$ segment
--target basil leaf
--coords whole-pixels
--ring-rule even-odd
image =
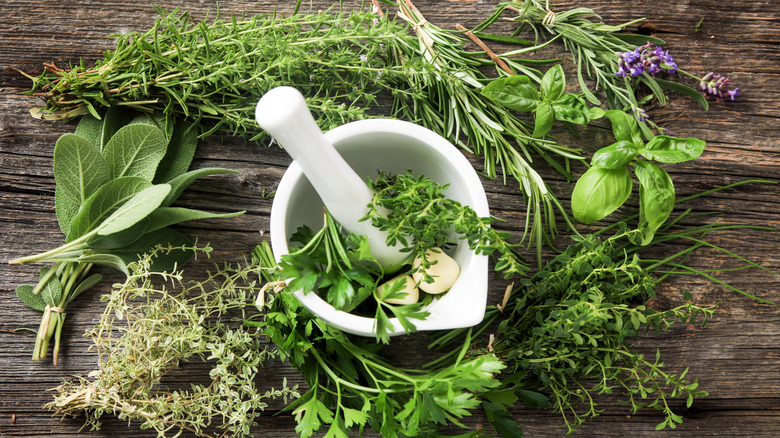
[[[73,219],[67,237],[67,241],[71,241],[84,235],[93,230],[121,206],[142,190],[151,187],[151,183],[140,177],[122,177],[109,182],[99,188],[84,204],[79,212]]]
[[[535,109],[539,101],[539,92],[528,76],[520,75],[497,79],[492,81],[481,90],[481,94],[512,110],[523,112],[529,112]]]
[[[160,207],[154,211],[149,215],[150,223],[146,232],[155,231],[175,224],[192,220],[203,219],[209,219],[233,217],[241,215],[244,211],[225,213],[213,213],[201,210],[178,207]]]
[[[552,104],[556,119],[561,121],[584,125],[585,124],[589,123],[589,109],[584,100],[584,99],[572,94],[566,94],[554,102]]]
[[[166,184],[159,184],[146,188],[135,195],[115,211],[96,228],[97,234],[106,236],[129,228],[145,218],[153,211],[159,207],[162,202],[171,190],[171,186]]]
[[[99,187],[111,179],[109,166],[93,144],[83,138],[73,134],[65,134],[58,139],[55,146],[53,157],[53,173],[57,187],[62,189],[62,195],[69,197],[80,205]]]
[[[542,78],[540,86],[542,100],[554,101],[558,99],[562,96],[565,89],[565,75],[561,65],[557,64],[548,70]]]
[[[178,176],[166,183],[171,186],[171,190],[169,194],[163,202],[162,206],[170,206],[192,182],[199,178],[212,175],[223,174],[231,174],[238,173],[237,171],[223,168],[204,168],[191,171]]]
[[[599,149],[594,153],[591,161],[591,165],[597,167],[602,167],[611,169],[615,169],[626,166],[631,160],[639,154],[635,146],[630,141],[619,141],[609,146]]]
[[[139,176],[150,181],[154,178],[157,167],[165,154],[168,142],[160,129],[146,124],[135,124],[125,126],[118,130],[105,146],[102,153],[109,165],[110,177],[115,178],[126,176]]]
[[[628,168],[610,169],[599,167],[592,167],[579,178],[572,193],[571,200],[572,213],[576,219],[584,223],[590,223],[602,219],[613,212],[627,200],[632,190],[632,181]]]
[[[34,287],[30,285],[21,285],[16,288],[16,293],[20,300],[33,309],[40,311],[45,311],[46,303],[40,293],[38,294],[33,294]]]
[[[617,110],[609,110],[605,112],[605,116],[611,121],[613,133],[617,141],[630,141],[638,147],[643,145],[635,118],[623,111]]]
[[[195,124],[180,122],[175,124],[166,152],[164,156],[159,164],[153,181],[156,183],[166,183],[178,176],[186,172],[190,166],[196,150],[198,141],[197,128]]]
[[[667,220],[673,209],[675,202],[675,189],[671,178],[665,170],[652,163],[644,161],[636,161],[634,171],[640,184],[640,218],[639,228],[643,233],[641,244],[646,245],[651,242],[656,230]]]
[[[546,102],[540,102],[537,107],[535,115],[535,124],[532,136],[537,138],[541,138],[549,132],[552,127],[554,120],[554,112],[552,106]]]
[[[640,152],[645,158],[665,163],[677,163],[692,160],[698,158],[703,152],[706,142],[702,140],[694,138],[680,138],[662,135],[659,135],[652,139]]]

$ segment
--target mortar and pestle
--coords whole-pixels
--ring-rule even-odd
[[[323,224],[323,205],[347,231],[367,236],[373,254],[383,266],[392,266],[402,261],[408,255],[399,251],[400,247],[388,247],[385,242],[386,235],[366,221],[359,221],[366,213],[372,194],[365,180],[376,177],[379,171],[399,174],[411,170],[414,175],[425,175],[440,184],[448,184],[446,196],[472,208],[481,217],[489,216],[486,194],[477,174],[466,158],[448,140],[425,128],[405,121],[386,119],[361,120],[343,125],[323,134],[315,122],[300,91],[290,87],[278,87],[265,94],[257,104],[256,121],[285,149],[294,160],[283,175],[274,197],[270,220],[271,245],[277,260],[290,252],[288,245],[290,237],[302,224],[318,230]],[[447,252],[460,265],[460,276],[448,292],[425,308],[430,314],[425,320],[412,320],[418,331],[453,329],[476,325],[483,320],[487,298],[488,256],[475,254],[463,240],[457,240],[457,246]],[[314,293],[305,294],[300,290],[294,293],[305,307],[320,318],[345,332],[366,336],[375,336],[375,319],[338,310]],[[392,336],[406,333],[397,318],[391,318]]]

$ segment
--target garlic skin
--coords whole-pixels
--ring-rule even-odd
[[[419,289],[415,285],[416,283],[409,274],[401,274],[384,283],[377,287],[376,294],[379,299],[389,304],[403,305],[414,304],[419,300]],[[400,291],[407,294],[401,298],[393,298],[383,299],[384,291],[394,283],[400,280],[405,280],[405,287]]]
[[[436,262],[424,272],[414,272],[412,276],[416,284],[419,284],[420,289],[430,294],[440,294],[450,289],[457,280],[460,274],[460,268],[457,262],[439,248],[435,248],[426,250],[426,258],[431,262]],[[422,258],[418,255],[413,262],[412,268],[416,270],[422,263]],[[434,279],[433,283],[426,283],[424,280],[426,273]]]

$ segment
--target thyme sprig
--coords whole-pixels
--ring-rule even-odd
[[[103,414],[110,413],[123,420],[140,421],[141,427],[155,430],[159,436],[169,436],[188,431],[200,436],[247,436],[257,417],[271,399],[281,398],[286,403],[299,395],[283,378],[278,389],[260,390],[257,379],[260,366],[277,355],[262,343],[257,330],[231,321],[242,316],[258,291],[256,264],[216,266],[203,281],[186,282],[182,271],[154,272],[152,267],[155,257],[171,251],[186,251],[201,255],[210,253],[210,246],[159,248],[144,256],[133,266],[126,280],[103,298],[106,307],[96,326],[87,333],[94,343],[98,358],[97,369],[88,376],[66,382],[54,389],[54,400],[45,406],[60,415],[86,415],[86,423],[98,430]],[[209,384],[193,384],[187,388],[169,388],[161,381],[184,362],[195,358],[212,363]]]

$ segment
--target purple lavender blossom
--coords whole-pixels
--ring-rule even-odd
[[[731,90],[726,88],[730,81],[730,77],[725,77],[721,75],[710,72],[702,78],[699,84],[699,88],[706,95],[714,96],[719,101],[723,101],[727,99],[734,101],[736,97],[740,95],[738,87]]]
[[[644,122],[648,120],[649,120],[649,116],[645,110],[639,107],[635,106],[632,105],[632,110],[634,114],[634,117],[640,122]]]
[[[661,46],[657,46],[651,43],[647,43],[646,45],[638,47],[629,52],[617,52],[618,62],[618,70],[614,75],[624,77],[628,75],[633,76],[638,76],[645,71],[652,75],[662,71],[673,73],[677,70],[677,65],[668,51],[664,51]]]

